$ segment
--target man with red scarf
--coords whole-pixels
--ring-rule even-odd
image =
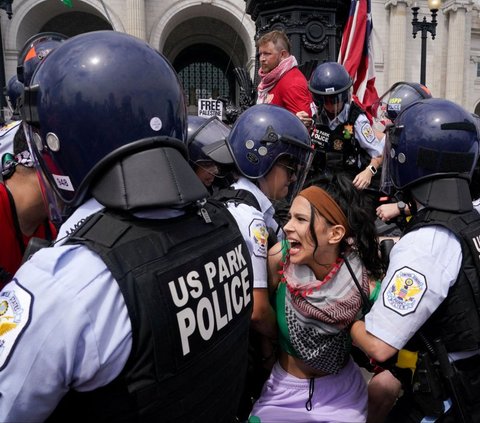
[[[266,103],[282,106],[299,117],[306,126],[310,126],[312,114],[312,104],[313,100],[311,94],[308,89],[307,81],[304,75],[298,68],[298,64],[296,58],[290,54],[291,46],[288,38],[284,32],[278,30],[274,30],[263,35],[257,42],[260,68],[258,73],[261,78],[260,84],[258,86],[258,93],[257,104]]]

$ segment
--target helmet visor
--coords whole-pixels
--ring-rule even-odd
[[[215,116],[209,119],[202,119],[205,122],[188,136],[188,144],[190,159],[195,162],[202,160],[212,160],[217,162],[220,164],[231,164],[233,160],[226,146],[221,148],[230,132],[230,128]]]
[[[58,228],[66,216],[66,205],[53,187],[53,181],[51,181],[47,175],[51,175],[49,171],[43,163],[40,152],[43,148],[40,135],[36,132],[32,126],[24,123],[24,128],[29,148],[37,174],[44,203],[48,213],[49,218]]]
[[[228,127],[222,123],[219,119],[215,117],[216,118],[207,120],[205,125],[200,128],[193,138],[200,142],[204,145],[208,145],[226,138],[230,131]]]
[[[312,93],[315,105],[320,111],[323,110],[330,116],[336,116],[340,114],[343,109],[345,104],[349,102],[349,96],[350,90],[347,90],[340,93],[329,95],[324,95],[316,93]]]
[[[263,180],[268,180],[269,187],[263,190],[271,200],[285,200],[290,204],[295,197],[302,188],[312,162],[313,156],[313,150],[308,150],[304,149],[300,154],[293,155],[285,154],[281,155],[264,178],[260,178]],[[260,186],[262,186],[262,181],[260,181]]]
[[[381,191],[390,196],[394,195],[396,188],[398,188],[397,178],[398,166],[398,160],[402,160],[402,155],[396,158],[396,151],[395,149],[398,144],[399,137],[403,129],[403,126],[398,127],[393,124],[389,124],[386,129],[385,145],[383,155],[381,182]]]

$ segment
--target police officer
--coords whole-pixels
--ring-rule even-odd
[[[394,84],[390,88],[379,100],[379,114],[376,119],[377,123],[381,122],[383,132],[387,126],[392,124],[403,109],[414,103],[423,99],[432,98],[430,90],[422,84],[411,82],[406,82],[402,81]],[[377,217],[384,222],[388,222],[400,216],[397,220],[398,225],[403,227],[404,218],[410,214],[409,206],[399,194],[394,192],[391,182],[386,180],[382,180],[382,191],[386,194],[391,196],[394,202],[379,205],[376,210]],[[389,172],[383,172],[381,177],[385,177]]]
[[[384,94],[380,100],[381,103],[386,97],[387,101],[385,107],[385,114],[389,121],[394,121],[403,109],[416,102],[423,99],[432,98],[431,90],[421,83],[400,81],[393,84],[388,91]]]
[[[22,104],[23,88],[24,84],[28,85],[35,70],[43,59],[55,48],[62,42],[68,38],[65,35],[54,32],[42,32],[35,35],[28,39],[22,48],[18,57],[17,74],[11,77],[5,89],[5,94],[7,98],[9,107],[12,113],[11,121],[7,122],[0,130],[0,158],[6,153],[13,153],[13,139],[15,134],[21,123],[20,112]]]
[[[283,238],[283,231],[275,218],[275,210],[271,201],[287,199],[291,200],[302,186],[311,159],[312,149],[308,131],[296,116],[282,107],[268,104],[260,104],[251,107],[241,114],[234,125],[227,140],[227,144],[234,161],[237,176],[236,181],[231,187],[232,198],[227,201],[229,211],[233,214],[248,245],[254,269],[254,309],[252,317],[253,328],[267,336],[275,337],[275,333],[271,333],[268,321],[271,317],[268,299],[267,271],[266,262],[268,248],[274,237]]]
[[[63,422],[75,419],[94,422],[229,422],[234,418],[247,361],[248,331],[252,301],[251,267],[248,252],[236,225],[227,209],[204,202],[207,192],[188,164],[186,142],[186,109],[182,88],[172,67],[163,56],[140,39],[118,32],[102,31],[79,35],[64,42],[41,63],[26,91],[23,116],[52,218],[65,220],[58,243],[35,253],[1,292],[0,421],[38,421]]]
[[[251,107],[242,113],[234,124],[225,144],[234,160],[234,171],[236,180],[228,190],[220,190],[214,197],[227,203],[228,209],[235,218],[247,244],[252,261],[254,277],[253,288],[254,306],[252,316],[252,347],[253,355],[249,375],[246,400],[240,412],[240,417],[248,417],[252,404],[250,399],[257,396],[269,371],[267,362],[273,365],[275,360],[273,340],[277,337],[275,315],[269,300],[267,269],[267,257],[268,247],[283,237],[283,231],[276,218],[273,202],[283,200],[291,200],[302,186],[311,161],[312,149],[309,133],[302,121],[289,111],[279,106],[268,104],[259,104]]]
[[[41,32],[30,37],[25,43],[18,56],[17,63],[17,77],[20,82],[26,86],[29,85],[34,72],[38,66],[52,50],[56,48],[68,38],[66,35],[56,32]]]
[[[13,75],[9,80],[4,90],[4,94],[7,100],[7,103],[13,118],[19,118],[19,112],[18,103],[20,100],[23,93],[23,85],[18,79],[17,75]]]
[[[388,269],[381,288],[381,296],[363,321],[354,322],[351,331],[353,342],[377,361],[384,362],[398,354],[393,360],[395,373],[404,381],[404,394],[394,408],[388,422],[419,422],[426,417],[438,422],[480,422],[480,394],[478,381],[480,377],[480,312],[479,259],[476,247],[480,234],[480,215],[473,209],[469,188],[469,182],[478,156],[479,140],[473,116],[455,103],[446,100],[433,98],[416,102],[402,111],[387,134],[386,156],[389,160],[387,168],[395,188],[402,191],[411,201],[413,215],[403,236],[392,249]]]
[[[187,142],[189,154],[189,161],[195,172],[200,179],[204,184],[210,193],[221,187],[225,188],[229,186],[228,180],[229,172],[233,163],[231,155],[220,147],[221,143],[227,138],[230,132],[230,127],[226,125],[216,116],[207,119],[199,116],[188,115],[188,138]]]
[[[356,188],[362,190],[369,187],[381,164],[383,151],[383,140],[378,139],[364,111],[352,99],[350,90],[354,82],[342,64],[334,62],[326,62],[317,66],[311,76],[309,83],[309,89],[312,93],[318,111],[314,119],[314,127],[312,133],[312,138],[316,145],[316,157],[312,168],[317,174],[325,172],[336,173],[341,172],[349,174]]]
[[[7,103],[11,113],[11,117],[5,124],[0,127],[0,159],[6,153],[13,153],[13,139],[15,134],[21,123],[19,112],[18,103],[23,93],[23,84],[19,82],[16,75],[13,75],[9,80],[4,90],[4,95],[7,100]]]
[[[13,274],[19,267],[28,242],[33,237],[38,237],[50,240],[55,237],[56,229],[52,224],[46,221],[47,212],[43,204],[41,190],[33,166],[33,161],[30,155],[21,124],[21,110],[23,98],[24,85],[19,79],[30,81],[34,71],[45,57],[67,37],[56,33],[40,33],[29,39],[24,46],[19,56],[18,74],[11,77],[8,82],[5,90],[12,116],[12,120],[0,129],[0,155],[1,159],[0,168],[0,234],[4,245],[0,254],[0,287],[10,280]],[[24,70],[24,63],[28,64]]]

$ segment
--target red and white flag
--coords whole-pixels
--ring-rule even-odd
[[[338,62],[344,66],[354,81],[353,88],[353,94],[364,108],[371,119],[372,114],[371,106],[378,102],[379,97],[375,85],[375,77],[372,36],[372,31],[371,0],[351,0],[351,4],[348,19],[343,32],[339,55]]]

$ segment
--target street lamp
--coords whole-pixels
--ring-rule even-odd
[[[420,81],[421,84],[425,85],[426,75],[426,55],[427,43],[426,45],[428,31],[431,35],[433,40],[435,39],[437,22],[436,18],[438,10],[441,4],[441,0],[428,0],[428,6],[431,12],[431,22],[427,22],[425,15],[422,21],[418,21],[419,1],[414,1],[411,8],[413,16],[412,22],[413,32],[413,38],[416,38],[417,32],[421,30],[421,58]]]

